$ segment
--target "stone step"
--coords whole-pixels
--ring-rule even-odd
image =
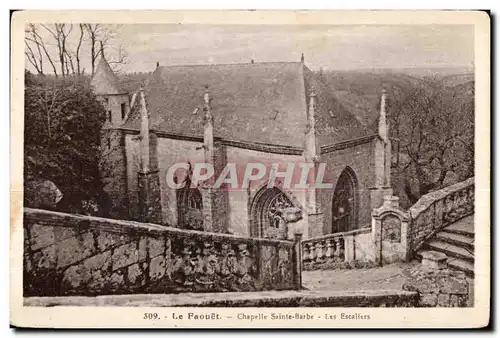
[[[446,232],[439,232],[436,236],[437,240],[453,244],[458,246],[465,247],[469,249],[474,250],[474,238],[472,237],[456,233]]]
[[[468,216],[442,229],[442,231],[466,236],[474,238],[474,221],[473,216]]]
[[[467,276],[472,277],[474,277],[474,263],[462,259],[456,258],[449,258],[448,261],[448,267],[452,269],[463,271],[465,272]]]
[[[425,247],[430,250],[433,250],[445,253],[449,257],[454,257],[466,260],[474,263],[474,252],[466,248],[449,243],[438,240],[431,240],[425,244]]]

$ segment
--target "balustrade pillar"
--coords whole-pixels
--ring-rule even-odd
[[[334,239],[335,243],[335,248],[334,255],[335,261],[337,261],[341,260],[341,250],[340,237],[337,237]]]
[[[323,241],[320,241],[316,243],[316,260],[317,262],[321,262],[323,258]]]
[[[312,262],[314,262],[316,258],[316,249],[314,244],[312,243],[310,243],[310,255],[309,255],[311,263]]]
[[[293,269],[294,285],[297,290],[300,290],[302,287],[302,262],[301,249],[302,233],[295,233],[294,236],[294,246],[292,256],[293,254],[293,263],[294,267]]]
[[[334,245],[334,241],[331,239],[330,239],[326,241],[327,243],[327,249],[325,255],[327,260],[331,259],[333,257],[334,253],[334,248],[333,250]]]

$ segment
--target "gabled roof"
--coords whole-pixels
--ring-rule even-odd
[[[111,68],[109,64],[103,56],[98,63],[94,74],[91,80],[91,85],[96,95],[109,95],[126,94],[127,92],[121,87],[120,82],[118,78]]]
[[[146,101],[151,118],[151,129],[170,133],[203,137],[203,95],[207,84],[212,99],[211,104],[214,120],[214,136],[230,140],[296,147],[303,148],[307,121],[307,105],[309,92],[313,86],[317,95],[317,104],[316,113],[318,138],[320,145],[336,143],[366,135],[368,131],[338,101],[303,63],[297,62],[288,63],[261,63],[157,67],[145,84]],[[141,117],[133,107],[128,119],[122,128],[139,130]]]

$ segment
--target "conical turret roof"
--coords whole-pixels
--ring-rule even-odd
[[[93,78],[92,76],[91,85],[96,95],[108,95],[125,94],[126,92],[121,86],[118,78],[111,68],[109,64],[103,56],[99,61],[95,72]]]

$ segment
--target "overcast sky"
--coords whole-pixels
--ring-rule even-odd
[[[447,25],[350,26],[342,25],[321,26],[227,25],[122,25],[113,27],[116,35],[113,45],[121,44],[128,53],[129,63],[123,67],[123,71],[148,71],[153,70],[157,61],[164,65],[223,63],[234,63],[249,62],[252,58],[256,62],[299,61],[301,53],[305,54],[306,64],[312,69],[337,69],[430,67],[473,67],[474,49],[473,26]]]

